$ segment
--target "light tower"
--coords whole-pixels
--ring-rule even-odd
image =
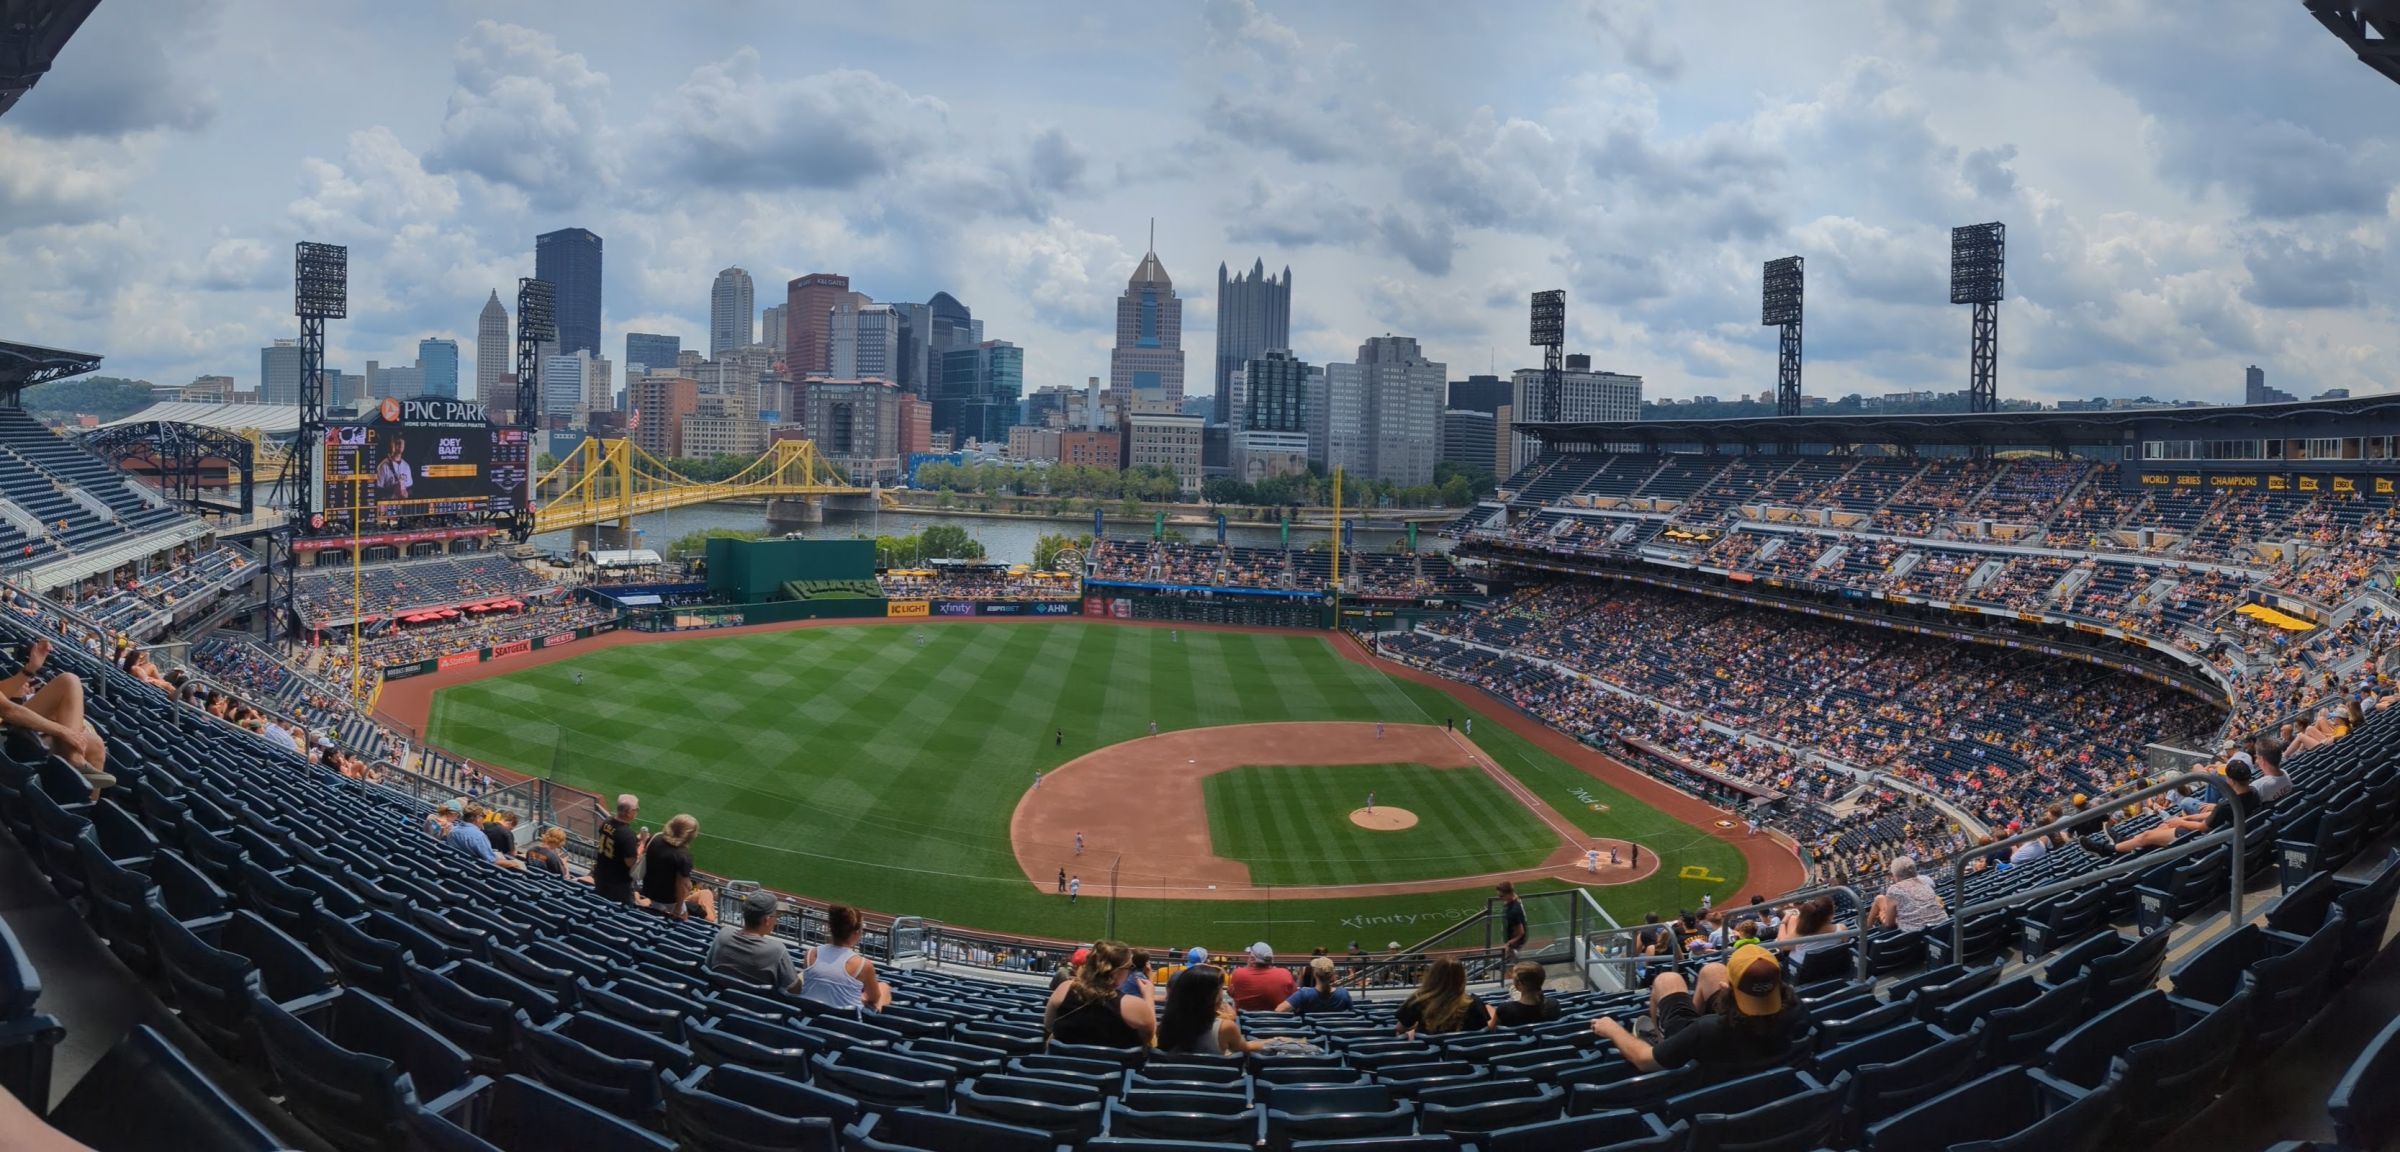
[[[1996,412],[1997,308],[2004,294],[2005,226],[2000,221],[1956,227],[1952,231],[1950,303],[1973,305],[1970,354],[1970,412]]]
[[[549,281],[522,277],[519,284],[516,352],[517,374],[515,425],[526,430],[528,459],[532,459],[534,435],[540,424],[540,362],[542,342],[556,339],[555,286]],[[526,499],[520,501],[511,519],[511,535],[520,543],[532,534],[535,512],[530,491]]]
[[[301,361],[296,438],[280,482],[288,519],[275,536],[281,555],[271,558],[270,582],[280,578],[280,587],[270,587],[267,636],[271,646],[279,636],[285,619],[297,617],[297,574],[299,551],[292,546],[294,536],[322,528],[315,464],[325,441],[325,391],[324,364],[325,320],[346,318],[347,250],[345,246],[299,241],[295,246],[295,313],[301,321]]]
[[[1802,339],[1804,283],[1804,259],[1795,255],[1765,262],[1763,273],[1761,325],[1780,326],[1777,389],[1777,416],[1794,416],[1800,414],[1802,393]]]
[[[1531,300],[1531,333],[1529,343],[1546,349],[1542,383],[1540,419],[1548,421],[1562,419],[1563,401],[1563,357],[1565,293],[1562,289],[1533,292]]]

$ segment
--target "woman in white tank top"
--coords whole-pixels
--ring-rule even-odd
[[[855,950],[864,925],[858,910],[838,904],[828,909],[829,943],[809,949],[800,982],[800,998],[840,1011],[880,1010],[890,1002],[890,988],[877,979],[873,962]]]

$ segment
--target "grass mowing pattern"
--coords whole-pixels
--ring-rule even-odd
[[[1204,779],[1212,845],[1219,855],[1248,863],[1253,883],[1282,885],[1371,883],[1456,877],[1538,866],[1558,844],[1558,835],[1478,769],[1440,769],[1409,763],[1376,765],[1240,766]],[[1358,826],[1349,817],[1372,790],[1379,805],[1406,809],[1420,818],[1416,826],[1379,832]]]
[[[1109,929],[1103,861],[1082,874],[1087,898],[1074,905],[1025,881],[1008,842],[1008,818],[1035,771],[1148,731],[1252,722],[1338,720],[1428,723],[1478,716],[1477,742],[1503,767],[1589,833],[1639,840],[1671,867],[1647,880],[1596,892],[1620,922],[1733,892],[1745,875],[1738,852],[1544,753],[1446,694],[1341,657],[1324,634],[1181,631],[1086,622],[828,627],[618,647],[438,692],[428,722],[429,739],[449,750],[607,795],[636,792],[650,824],[682,811],[700,818],[697,863],[711,871],[817,897],[990,929],[1090,940]],[[1415,940],[1484,904],[1484,889],[1330,901],[1118,901],[1115,935],[1153,947],[1261,939],[1296,951],[1367,936]],[[1716,882],[1674,879],[1679,864],[1706,869]]]

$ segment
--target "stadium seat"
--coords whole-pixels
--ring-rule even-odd
[[[1804,1073],[1768,1073],[1798,1076],[1801,1087],[1739,1112],[1697,1111],[1689,1115],[1690,1152],[1808,1152],[1832,1139],[1841,1126],[1844,1100],[1851,1088],[1844,1076],[1822,1086]],[[1692,1096],[1705,1097],[1706,1091]]]
[[[321,1003],[311,1006],[305,1021],[260,993],[252,992],[252,1014],[268,1061],[282,1090],[285,1106],[310,1127],[343,1148],[399,1149],[403,1146],[405,1118],[413,1106],[473,1127],[478,1097],[492,1081],[471,1071],[468,1053],[371,994],[353,989],[336,989]]]
[[[1085,1142],[1084,1148],[1092,1152],[1255,1152],[1252,1142],[1224,1142],[1104,1136]]]
[[[1915,1052],[1895,1060],[1860,1065],[1838,1073],[1849,1078],[1848,1091],[1841,1101],[1842,1131],[1855,1141],[1866,1126],[1962,1083],[1979,1069],[1978,1037],[1967,1035],[1943,1038]],[[1820,1079],[1834,1079],[1835,1073],[1820,1071]]]
[[[1969,969],[1941,983],[1916,986],[1910,994],[1909,1001],[1919,1019],[1936,1023],[1949,1005],[1977,994],[1996,984],[2003,971],[2002,965],[1993,964]]]
[[[1048,1098],[1043,1089],[1055,1089],[1066,1095],[1080,1095],[1076,1085],[1049,1085],[1000,1075],[973,1079],[960,1084],[951,1094],[957,1114],[1045,1131],[1055,1142],[1074,1144],[1098,1134],[1102,1123],[1102,1101],[1095,1097],[1067,1100]]]
[[[2126,1146],[2145,1146],[2189,1119],[2210,1102],[2241,1047],[2248,1017],[2246,994],[2242,993],[2194,1018],[2164,994],[2152,989],[2098,1015],[2063,1036],[2047,1050],[2044,1071],[2054,1079],[2083,1090],[2115,1087],[2110,1129],[2114,1140]]]
[[[557,1149],[573,1149],[577,1152],[676,1152],[674,1143],[525,1076],[513,1074],[496,1082],[490,1090],[479,1128],[471,1131],[420,1108],[409,1113],[410,1152],[552,1152]]]
[[[1615,1061],[1621,1069],[1608,1069],[1611,1079],[1583,1081],[1581,1072],[1573,1079],[1562,1077],[1561,1084],[1569,1093],[1569,1114],[1576,1115],[1623,1109],[1646,1111],[1660,1107],[1668,1098],[1702,1086],[1703,1077],[1697,1064],[1642,1074],[1624,1061]]]
[[[2096,1152],[2108,1146],[2108,1110],[2113,1102],[2113,1087],[2088,1092],[2023,1067],[2010,1066],[1971,1081],[1867,1127],[1862,1147],[1870,1152]]]
[[[790,1079],[806,1079],[808,1060],[829,1050],[823,1038],[816,1033],[797,1027],[780,1025],[738,1015],[718,1016],[691,1026],[686,1035],[697,1060],[708,1064],[735,1065]]]
[[[1138,1107],[1135,1103],[1122,1100],[1107,1100],[1104,1104],[1103,1128],[1111,1136],[1146,1139],[1213,1141],[1249,1145],[1257,1139],[1265,1110],[1256,1104],[1243,1104],[1237,1108],[1220,1111],[1180,1111]]]
[[[155,895],[146,908],[172,1000],[185,1024],[215,1049],[233,1059],[255,1059],[251,1037],[251,992],[256,991],[294,1011],[306,1011],[308,1000],[326,995],[335,985],[335,970],[245,908],[187,923],[172,918]]]
[[[663,1084],[667,1131],[689,1152],[767,1152],[772,1149],[799,1152],[838,1152],[836,1129],[857,1119],[854,1113],[836,1120],[813,1113],[812,1089],[802,1084],[746,1069],[701,1067],[682,1080],[670,1078]]]
[[[2136,928],[2144,933],[2154,932],[2172,922],[2179,921],[2212,904],[2221,907],[2226,897],[2229,880],[2230,848],[2223,845],[2166,865],[2165,876],[2137,886]]]
[[[2045,989],[2023,1003],[1992,1009],[1970,1025],[1977,1036],[1982,1063],[1987,1067],[2034,1060],[2050,1043],[2082,1020],[2091,999],[2089,977],[2082,977]]]
[[[1275,1106],[1268,1105],[1265,1118],[1266,1147],[1273,1152],[1287,1150],[1299,1141],[1346,1140],[1390,1136],[1405,1136],[1414,1133],[1416,1107],[1412,1102],[1402,1101],[1380,1110],[1291,1112]]]
[[[32,962],[5,923],[0,924],[0,1088],[9,1091],[39,1114],[49,1103],[54,1052],[66,1033],[56,1018],[36,1010],[43,989]]]
[[[477,961],[464,961],[441,974],[408,960],[402,968],[413,1012],[468,1053],[477,1072],[498,1076],[508,1067],[515,1048],[514,1029],[517,1004],[503,998],[478,994],[454,979]],[[481,966],[488,979],[510,979],[487,966]],[[543,1016],[544,1022],[555,1015],[554,1011]]]
[[[1555,1119],[1563,1113],[1566,1093],[1555,1087],[1528,1080],[1497,1081],[1428,1090],[1417,1095],[1420,1130],[1427,1133],[1451,1133],[1471,1142],[1492,1130]]]
[[[810,1061],[811,1081],[828,1089],[856,1099],[873,1110],[916,1107],[940,1111],[949,1108],[951,1080],[946,1068],[898,1075],[844,1062],[855,1052],[870,1051],[866,1049],[851,1049],[841,1053],[815,1056]]]
[[[2248,924],[2229,932],[2184,959],[2167,975],[2176,1000],[2215,1007],[2245,995],[2250,1010],[2245,1025],[2245,1053],[2256,1055],[2274,1051],[2304,1026],[2323,1002],[2347,925],[2338,908],[2309,936],[2302,938]]]
[[[661,1108],[660,1075],[688,1073],[693,1064],[690,1050],[602,1016],[581,1011],[568,1013],[539,1028],[522,1016],[517,1024],[527,1068],[542,1082],[611,1113],[638,1122],[648,1122]]]
[[[1493,1131],[1477,1144],[1481,1152],[1550,1152],[1566,1148],[1620,1152],[1669,1152],[1682,1148],[1685,1132],[1670,1133],[1665,1126],[1647,1114],[1633,1110],[1613,1110],[1512,1127]]]
[[[208,1078],[156,1030],[147,1025],[138,1025],[101,1058],[47,1116],[48,1122],[62,1134],[97,1150],[191,1148],[222,1152],[273,1152],[287,1145]]]
[[[1047,1134],[1039,1130],[905,1106],[878,1116],[871,1116],[844,1130],[842,1147],[870,1152],[949,1152],[960,1149],[973,1149],[977,1152],[1055,1152],[1056,1146]]]
[[[2393,1087],[2400,1082],[2400,1018],[2386,1025],[2353,1062],[2328,1098],[2327,1109],[2344,1152],[2370,1152],[2400,1143],[2400,1092]]]
[[[2092,958],[2083,968],[2092,976],[2091,995],[2087,1007],[2095,1013],[2120,1005],[2156,984],[2171,937],[2170,929],[2164,927],[2141,936],[2126,946]],[[2046,972],[2055,982],[2058,978],[2054,973]]]

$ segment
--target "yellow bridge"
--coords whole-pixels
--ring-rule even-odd
[[[587,438],[565,459],[536,479],[533,490],[537,534],[614,521],[626,529],[634,516],[680,507],[726,500],[767,497],[810,498],[871,495],[874,490],[853,485],[807,440],[778,440],[745,469],[723,481],[707,482],[687,478],[629,440]]]

